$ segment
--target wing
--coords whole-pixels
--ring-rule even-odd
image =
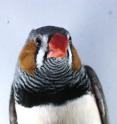
[[[93,93],[95,96],[95,98],[99,111],[102,123],[103,124],[109,124],[108,117],[108,113],[107,106],[105,100],[105,98],[101,84],[94,70],[90,67],[86,65],[85,67],[88,75],[90,79],[91,83],[91,89]]]
[[[15,104],[14,95],[13,88],[11,88],[11,91],[9,105],[9,116],[10,124],[18,124],[17,121],[17,117],[15,108]]]

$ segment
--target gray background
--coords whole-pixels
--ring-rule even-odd
[[[0,0],[0,124],[8,124],[8,104],[10,88],[13,78],[14,70],[18,55],[31,29],[46,25],[54,25],[63,27],[70,31],[73,41],[75,45],[78,50],[83,63],[91,65],[96,71],[102,83],[106,98],[109,110],[111,124],[117,124],[117,61],[117,4],[117,0],[56,0]]]

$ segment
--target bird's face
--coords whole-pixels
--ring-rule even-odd
[[[73,70],[77,70],[79,69],[81,64],[80,61],[80,60],[75,48],[73,46],[71,42],[71,38],[69,34],[66,30],[62,28],[49,26],[50,27],[43,27],[36,30],[32,30],[26,43],[20,54],[19,59],[20,67],[27,72],[27,73],[32,74],[34,73],[36,68],[40,68],[47,59],[52,59],[50,58],[59,59],[66,59],[68,63],[67,63]]]
[[[42,36],[42,39],[38,40],[40,39],[38,38],[37,42],[39,42],[39,46],[40,45],[38,49],[38,52],[36,61],[38,65],[38,67],[40,67],[46,59],[53,58],[60,59],[64,58],[68,59],[70,65],[72,60],[71,57],[70,42],[67,36],[64,35],[60,33],[54,33],[52,36],[48,37],[45,35]]]

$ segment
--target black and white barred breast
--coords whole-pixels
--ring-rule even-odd
[[[27,106],[29,107],[38,105],[42,104],[46,104],[50,103],[55,104],[62,104],[68,100],[73,99],[82,95],[88,92],[90,86],[90,82],[83,66],[81,67],[79,71],[73,72],[71,67],[69,65],[67,59],[63,58],[49,58],[45,60],[43,65],[39,68],[37,68],[34,75],[30,75],[22,70],[21,70],[19,66],[17,65],[16,71],[16,75],[14,81],[13,86],[16,102],[23,105],[23,106]]]

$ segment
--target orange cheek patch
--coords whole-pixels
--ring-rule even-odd
[[[26,44],[22,50],[20,54],[19,59],[20,66],[23,70],[32,75],[33,74],[34,74],[36,67],[36,61],[35,60],[37,47],[36,43],[35,43],[32,41],[31,41],[27,43]]]
[[[73,71],[76,71],[80,69],[81,65],[81,61],[77,52],[77,51],[73,45],[72,46],[72,67]]]

